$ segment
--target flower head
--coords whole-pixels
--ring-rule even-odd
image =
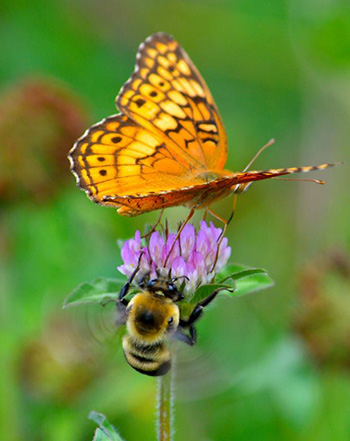
[[[226,265],[231,253],[227,238],[223,238],[219,246],[218,240],[222,232],[221,228],[216,228],[213,224],[202,221],[197,233],[193,224],[186,224],[179,237],[174,247],[173,246],[176,234],[172,233],[166,236],[154,231],[146,243],[142,245],[140,232],[136,231],[134,238],[126,241],[123,246],[121,252],[123,264],[117,268],[123,274],[129,277],[137,267],[141,252],[142,254],[139,272],[135,279],[136,284],[145,274],[150,274],[150,278],[157,278],[157,274],[165,275],[170,274],[172,278],[183,277],[176,282],[179,288],[184,285],[184,294],[194,294],[195,290],[201,285],[212,282],[216,274]]]

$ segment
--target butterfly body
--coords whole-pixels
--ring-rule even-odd
[[[134,216],[151,211],[181,205],[196,209],[208,207],[215,201],[234,193],[243,192],[252,182],[287,174],[327,168],[330,164],[313,167],[292,168],[261,171],[247,171],[235,173],[224,169],[227,158],[227,138],[219,112],[208,88],[195,66],[174,38],[166,34],[158,33],[151,36],[140,45],[135,71],[122,88],[115,102],[121,113],[107,118],[88,129],[72,148],[69,154],[71,169],[77,179],[77,183],[95,203],[118,208],[118,213],[125,216]]]

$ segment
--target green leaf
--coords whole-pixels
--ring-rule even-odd
[[[236,297],[255,292],[262,289],[265,289],[273,285],[273,281],[264,269],[250,268],[249,267],[232,264],[225,267],[225,269],[217,275],[217,282],[210,284],[201,286],[190,300],[190,304],[196,304],[208,296],[217,289],[222,288],[222,293],[231,296]],[[185,312],[186,307],[183,307]]]
[[[235,264],[232,264],[232,263],[227,265],[217,274],[216,279],[220,281],[232,275],[233,274],[241,272],[243,270],[249,269],[249,267],[247,266]]]
[[[81,284],[71,292],[64,302],[63,308],[85,304],[99,304],[103,306],[110,301],[114,301],[116,300],[121,289],[125,283],[125,280],[104,278],[98,278],[90,283],[83,283]]]
[[[264,289],[268,288],[274,285],[273,281],[270,277],[264,270],[257,270],[248,270],[234,275],[229,279],[225,280],[227,284],[231,279],[236,288],[232,295],[236,297],[255,292]]]
[[[228,293],[228,290],[233,290],[232,284],[226,283],[212,283],[214,284],[209,284],[200,286],[193,296],[190,301],[190,304],[196,304],[202,300],[207,297],[216,290],[221,288],[223,293]]]
[[[111,425],[107,419],[103,414],[92,411],[89,415],[89,419],[95,422],[99,427],[95,432],[94,436],[93,441],[123,441],[117,432],[115,428]]]
[[[235,289],[231,295],[236,297],[255,292],[273,286],[274,282],[273,281],[264,269],[253,268],[231,264],[225,267],[223,271],[218,274],[217,278],[219,284],[228,285]]]
[[[104,433],[101,429],[97,428],[94,434],[94,436],[93,441],[109,441],[110,439],[110,437]]]

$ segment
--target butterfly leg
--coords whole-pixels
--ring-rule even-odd
[[[160,223],[164,212],[164,208],[163,207],[160,211],[159,217],[158,218],[156,222],[153,226],[150,231],[142,236],[142,238],[146,238],[150,236],[156,229],[157,227]]]
[[[208,209],[206,208],[205,207],[203,214],[202,220],[205,221],[208,213]]]
[[[190,211],[190,213],[182,224],[178,231],[174,241],[168,254],[165,260],[164,265],[165,267],[173,250],[176,244],[176,243],[179,239],[181,233],[185,226],[190,220],[193,216],[195,212],[195,208],[193,207]]]
[[[251,160],[243,170],[243,172],[246,172],[252,165],[255,161],[260,155],[264,150],[275,143],[275,139],[270,139],[265,145],[261,147]]]
[[[237,196],[235,195],[234,199],[234,203],[233,210],[228,220],[225,219],[221,217],[214,212],[209,208],[207,209],[210,214],[214,217],[219,220],[224,224],[223,229],[220,235],[217,240],[217,250],[215,258],[215,260],[211,269],[211,273],[214,270],[218,259],[220,248],[221,243],[225,235],[228,226],[232,220],[235,212],[236,202]]]
[[[224,236],[228,226],[232,219],[234,214],[234,210],[231,214],[228,220],[225,219],[221,217],[216,213],[209,208],[207,208],[208,212],[214,217],[220,221],[224,224],[222,233],[220,235],[217,240],[217,242],[221,241],[223,236]]]
[[[234,216],[236,210],[237,198],[237,194],[234,194],[233,201],[233,205],[231,214],[229,218],[226,223],[225,222],[224,228],[218,239],[220,242],[220,244],[226,232],[227,228],[231,222]]]

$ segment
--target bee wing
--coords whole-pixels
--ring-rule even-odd
[[[199,400],[214,396],[226,390],[232,386],[232,373],[227,370],[220,362],[214,350],[210,352],[202,350],[199,346],[189,346],[180,342],[170,342],[172,357],[172,364],[176,371],[176,378],[177,396],[180,401],[188,401]]]
[[[89,304],[81,305],[67,309],[65,313],[71,315],[71,319],[74,323],[73,337],[77,342],[78,349],[86,350],[90,347],[92,352],[98,358],[104,354],[115,354],[117,348],[122,345],[117,343],[121,339],[124,332],[124,323],[114,302],[110,302],[103,307],[95,304]],[[114,351],[109,351],[112,346]]]

